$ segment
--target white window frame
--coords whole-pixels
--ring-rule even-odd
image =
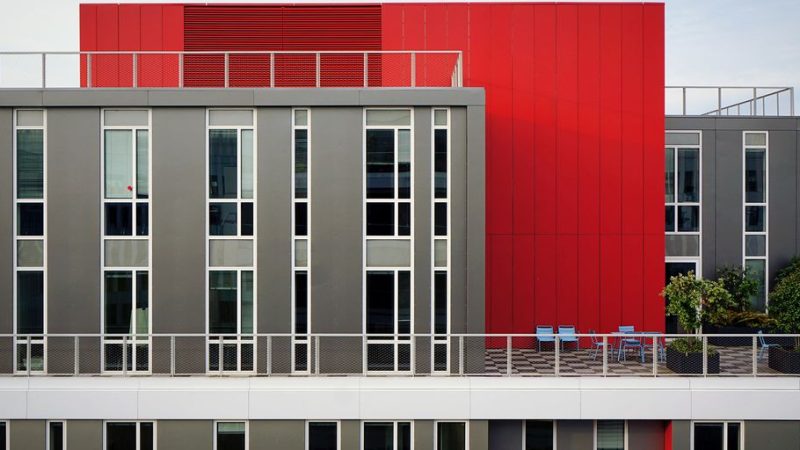
[[[398,445],[399,436],[398,429],[400,423],[408,423],[410,432],[410,450],[414,450],[414,420],[362,420],[361,425],[361,436],[360,449],[364,450],[365,444],[365,428],[368,423],[391,423],[393,427],[393,450],[399,450]]]
[[[46,450],[50,450],[51,446],[51,431],[50,427],[51,423],[61,423],[63,432],[63,448],[60,450],[67,450],[68,447],[67,442],[67,420],[47,420],[46,423]]]
[[[291,284],[292,293],[291,310],[291,325],[292,335],[291,356],[292,372],[299,374],[309,374],[312,368],[310,335],[311,331],[311,260],[311,191],[310,187],[311,175],[311,108],[305,107],[298,107],[291,110],[292,129],[291,134],[291,165],[292,169],[291,184],[292,199],[291,218],[291,231],[292,235],[291,256],[292,271]],[[307,130],[306,181],[306,196],[303,200],[296,197],[295,167],[296,163],[296,130]],[[296,272],[306,272],[306,334],[296,334]],[[299,237],[295,235],[296,227],[295,206],[299,203],[306,203],[306,226],[307,232],[305,236]],[[298,241],[306,241],[306,267],[296,266],[296,245]],[[296,370],[297,357],[296,345],[304,345],[306,356],[306,370]],[[307,119],[306,126],[296,124],[296,112],[305,109]]]
[[[414,268],[415,250],[415,215],[414,211],[415,201],[415,107],[364,107],[362,117],[362,237],[362,259],[363,263],[362,280],[362,328],[364,336],[362,361],[364,373],[382,374],[415,372],[415,345],[414,341],[415,323],[414,317],[415,311],[415,272]],[[394,148],[397,155],[398,150],[399,130],[409,130],[411,175],[410,180],[410,197],[406,199],[399,199],[399,177],[397,157],[395,161],[394,197],[382,199],[367,199],[367,165],[366,161],[367,143],[367,130],[394,130]],[[391,339],[370,340],[367,334],[367,272],[393,271],[395,278],[395,294],[394,301],[395,321],[394,325],[395,333]],[[368,240],[387,240],[408,241],[410,248],[410,263],[409,267],[385,266],[375,267],[367,265],[367,244]],[[394,235],[367,235],[367,203],[394,203]],[[398,271],[410,271],[410,326],[408,339],[401,339],[397,334],[398,326]],[[390,371],[368,370],[369,364],[368,357],[370,343],[375,344],[394,344],[394,370]],[[372,110],[385,110],[408,111],[410,116],[409,125],[367,125],[367,113]],[[399,210],[398,203],[410,203],[410,233],[406,236],[399,235]],[[409,370],[398,370],[398,348],[400,344],[410,344],[410,363]]]
[[[258,279],[257,275],[258,195],[258,151],[257,108],[207,108],[205,114],[205,200],[204,224],[206,237],[205,260],[205,273],[206,357],[206,373],[256,373],[258,369],[257,360],[257,305]],[[210,329],[210,271],[237,271],[237,330],[241,332],[241,271],[253,271],[253,332],[245,335],[237,333],[234,339],[223,339],[211,336]],[[233,199],[211,199],[210,194],[210,130],[237,130],[237,197]],[[252,259],[253,263],[251,267],[239,266],[210,266],[210,244],[212,240],[233,240],[252,241],[253,252]],[[210,203],[235,203],[237,207],[237,235],[210,235]],[[251,130],[253,135],[253,175],[253,197],[246,199],[242,197],[242,165],[241,151],[243,130]],[[211,370],[211,357],[209,349],[211,344],[218,344],[222,350],[223,344],[237,344],[237,370],[224,370],[224,360],[218,360],[218,370]],[[252,111],[252,125],[210,125],[211,111]],[[241,235],[242,221],[242,203],[253,203],[253,236]],[[241,370],[242,344],[252,344],[252,370]]]
[[[13,125],[12,138],[13,142],[12,161],[12,198],[13,202],[12,215],[13,237],[12,254],[14,271],[12,277],[12,318],[14,335],[13,350],[13,367],[14,373],[23,373],[42,374],[47,373],[47,341],[45,337],[48,332],[48,253],[47,249],[48,221],[48,169],[47,108],[22,108],[13,110]],[[42,130],[43,142],[43,190],[41,199],[19,199],[17,189],[17,130]],[[18,279],[18,272],[43,272],[43,335],[39,338],[19,339],[17,331]],[[42,204],[43,214],[43,236],[20,236],[17,223],[18,206],[23,203],[36,204]],[[43,241],[43,267],[19,267],[18,262],[18,241]],[[26,353],[29,340],[31,345],[43,345],[43,357],[42,370],[30,370],[31,358],[26,359],[26,370],[18,370],[18,345],[26,345]],[[42,126],[18,126],[18,115],[19,111],[42,111]],[[7,435],[9,434],[7,421]]]
[[[125,375],[129,373],[148,374],[152,373],[152,342],[153,308],[152,232],[153,216],[152,200],[153,192],[152,162],[153,158],[152,119],[152,110],[143,108],[103,108],[101,113],[100,158],[100,181],[101,185],[100,224],[101,241],[100,256],[101,266],[100,313],[102,339],[100,351],[101,355],[101,370],[103,374]],[[105,160],[105,130],[132,131],[132,195],[130,199],[106,199]],[[107,272],[121,272],[119,271],[132,272],[132,313],[131,317],[133,333],[126,335],[107,335],[105,331],[105,297],[106,289],[105,280]],[[147,266],[142,267],[124,266],[105,266],[105,241],[147,241],[148,257]],[[130,203],[132,207],[132,232],[130,236],[106,236],[106,226],[105,207],[107,203]],[[136,161],[137,153],[137,131],[148,131],[148,197],[144,199],[137,199]],[[148,272],[148,333],[145,337],[136,334],[136,291],[137,287],[136,272]],[[133,125],[124,125],[106,126],[105,121],[106,111],[147,111],[147,126]],[[132,345],[130,371],[124,364],[121,370],[106,370],[106,348],[107,344],[120,345],[124,355],[127,351],[127,346]],[[148,234],[141,237],[136,234],[138,204],[148,204]],[[141,346],[147,346],[147,370],[137,370],[137,349]]]
[[[606,420],[593,420],[593,449],[598,450],[598,421],[609,421],[620,420],[618,419],[610,419]],[[623,432],[624,434],[623,439],[624,446],[624,450],[629,450],[629,425],[628,420],[623,420],[624,424]]]
[[[674,173],[672,182],[675,189],[673,202],[665,202],[665,206],[674,206],[673,217],[675,225],[675,231],[665,231],[665,235],[686,236],[698,236],[698,256],[665,256],[665,262],[696,262],[696,271],[702,271],[703,249],[703,134],[702,130],[668,130],[666,134],[690,134],[697,135],[698,139],[698,145],[669,145],[665,144],[665,153],[668,148],[673,150]],[[678,175],[679,171],[678,164],[678,149],[694,149],[696,148],[698,152],[698,194],[699,202],[679,202],[677,189],[678,185]],[[698,206],[698,231],[678,231],[678,210],[679,206]],[[698,277],[702,277],[702,273],[694,273]]]
[[[431,372],[435,374],[449,374],[451,370],[451,348],[450,335],[452,331],[452,279],[451,268],[452,252],[451,248],[452,212],[452,116],[450,107],[438,107],[431,109],[431,205],[430,217],[431,223],[431,301]],[[447,130],[447,196],[443,198],[436,198],[435,135],[436,130]],[[435,276],[436,272],[445,272],[447,288],[447,327],[445,336],[438,335],[435,331]],[[445,203],[447,210],[447,234],[443,236],[435,236],[435,207],[437,203]],[[446,240],[447,265],[438,267],[435,262],[435,243],[440,240]],[[444,345],[446,358],[445,370],[437,370],[435,362],[436,347]],[[447,126],[435,125],[435,115],[437,111],[446,111],[447,117]]]
[[[341,450],[341,420],[330,420],[321,419],[317,420],[306,420],[305,425],[305,450],[310,450],[309,443],[310,445],[310,423],[336,423],[337,436],[336,438],[337,450]]]
[[[528,422],[550,422],[552,426],[552,435],[553,437],[552,442],[552,446],[553,450],[557,450],[557,422],[558,421],[554,420],[527,419],[529,420],[523,420],[522,433],[522,450],[525,450],[527,447],[527,426]]]
[[[470,420],[434,420],[433,445],[433,450],[438,450],[438,425],[441,423],[464,423],[465,425],[464,431],[465,435],[465,450],[470,450]]]
[[[107,450],[108,446],[107,437],[107,425],[115,423],[136,423],[136,449],[141,450],[141,423],[152,423],[153,427],[153,450],[157,450],[157,432],[158,424],[156,420],[103,420],[103,450]]]
[[[742,267],[746,270],[746,264],[748,260],[760,260],[764,261],[764,278],[760,281],[763,283],[765,311],[768,311],[769,303],[769,209],[770,189],[769,185],[770,179],[769,154],[770,133],[766,131],[747,130],[742,132],[742,200],[743,204],[742,211],[742,239],[741,243],[742,255]],[[761,203],[753,203],[747,202],[746,193],[746,157],[748,149],[763,150],[765,157],[765,175],[764,179],[765,201]],[[764,210],[764,231],[760,232],[746,231],[746,210],[748,206],[763,206]],[[764,256],[747,256],[746,240],[748,236],[764,236],[765,242],[765,251]],[[747,145],[746,140],[748,134],[761,134],[765,135],[765,145]]]
[[[721,420],[717,421],[711,420],[696,420],[691,422],[690,433],[690,449],[694,450],[694,444],[695,424],[702,423],[715,423],[722,424],[723,428],[723,449],[727,449],[728,439],[728,423],[739,423],[739,428],[740,446],[739,450],[745,450],[746,447],[745,442],[745,421],[729,420]]]
[[[213,450],[217,450],[218,424],[223,423],[244,423],[245,448],[246,450],[250,448],[249,441],[249,420],[214,420],[213,423],[213,434],[212,438],[213,446]]]

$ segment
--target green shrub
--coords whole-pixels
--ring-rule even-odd
[[[752,306],[750,300],[758,292],[759,282],[753,277],[752,270],[733,266],[727,266],[717,270],[717,281],[731,294],[732,298],[731,311],[744,312],[751,310]],[[730,323],[725,325],[732,325]]]
[[[670,348],[686,355],[690,353],[702,353],[703,349],[703,344],[701,340],[695,339],[677,339],[669,344],[669,348]],[[707,346],[707,355],[712,355],[717,353],[716,347],[711,346]]]
[[[691,333],[696,333],[703,322],[717,325],[724,322],[727,312],[732,309],[733,303],[732,297],[720,282],[695,277],[693,272],[672,276],[669,283],[663,290],[662,295],[667,300],[666,315],[675,316],[683,329]]]
[[[775,321],[777,328],[786,333],[796,334],[800,333],[800,259],[795,258],[789,266],[780,271],[776,279],[775,286],[769,296],[769,314]],[[800,337],[795,337],[795,349],[800,351]]]

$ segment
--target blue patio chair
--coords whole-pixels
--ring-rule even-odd
[[[538,347],[538,351],[541,352],[541,347],[542,343],[553,343],[555,346],[555,340],[554,331],[552,326],[536,326],[536,338]]]
[[[665,337],[657,333],[648,333],[647,332],[648,336],[644,338],[643,352],[646,353],[653,350],[653,346],[656,345],[657,349],[658,360],[662,362],[666,362],[666,346]]]
[[[758,359],[762,359],[766,350],[767,353],[769,348],[779,348],[783,347],[779,344],[771,343],[767,343],[762,330],[758,330],[758,337],[760,348],[758,356]]]
[[[593,360],[596,360],[597,355],[601,350],[606,351],[606,343],[604,343],[602,339],[597,337],[595,330],[589,330],[592,348],[593,350]],[[613,344],[609,343],[609,347],[612,355],[614,351],[613,348]]]
[[[576,335],[576,331],[575,327],[570,325],[571,326],[558,326],[558,335],[562,352],[564,349],[566,344],[570,343],[574,343],[576,345],[576,349],[580,351],[580,345],[578,337]]]
[[[626,360],[627,350],[636,350],[639,352],[642,362],[644,362],[644,347],[639,339],[635,338],[628,338],[622,337],[620,340],[618,356],[618,361]],[[629,333],[634,333],[635,331],[634,326],[619,326],[619,332],[624,334]]]

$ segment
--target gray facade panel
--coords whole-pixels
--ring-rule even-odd
[[[561,420],[556,423],[557,431],[557,450],[575,450],[590,449],[594,448],[594,422],[587,420]]]
[[[661,421],[643,421],[635,420],[633,421],[628,421],[628,445],[627,450],[650,450],[662,448],[664,441],[665,422]]]
[[[46,448],[46,421],[42,420],[15,420],[10,422],[10,449],[17,450],[40,450]]]
[[[793,421],[749,421],[745,423],[744,431],[745,439],[743,448],[750,450],[800,450],[800,423]]]
[[[469,290],[467,284],[470,275],[467,256],[469,251],[469,240],[472,236],[468,234],[471,218],[469,214],[468,189],[472,188],[468,183],[469,171],[473,163],[483,167],[482,160],[474,161],[475,154],[470,151],[471,140],[472,136],[468,136],[467,109],[453,107],[451,111],[451,178],[450,182],[451,230],[451,260],[450,264],[451,274],[451,329],[453,333],[464,332],[471,329],[474,333],[483,331],[469,328],[467,314],[475,306],[473,297],[475,293]]]
[[[361,422],[356,420],[342,420],[340,423],[340,450],[360,450],[361,428]]]
[[[742,212],[743,204],[742,192],[743,168],[742,133],[738,131],[717,131],[716,150],[717,148],[715,191],[714,205],[718,227],[715,230],[716,258],[716,268],[729,265],[742,266],[742,244],[743,222]]]
[[[716,143],[716,130],[702,130],[701,166],[701,200],[702,222],[701,226],[702,236],[702,247],[701,251],[703,267],[698,269],[705,278],[713,277],[716,270],[716,240],[717,212],[715,202],[706,200],[716,198],[717,186],[715,182],[717,169],[716,160],[717,156]]]
[[[300,420],[275,420],[271,421],[250,421],[249,425],[250,441],[249,450],[272,450],[276,449],[285,450],[305,450],[305,422]]]
[[[205,147],[205,108],[155,108],[152,114],[152,149],[152,205],[153,329],[154,333],[202,333],[206,332],[205,251],[206,242],[205,233],[205,187],[206,180]]]
[[[481,106],[469,106],[466,113],[466,122],[460,120],[457,109],[453,123],[454,139],[459,136],[467,136],[467,158],[469,164],[465,171],[464,183],[468,186],[465,213],[467,222],[466,239],[466,259],[469,263],[466,269],[466,292],[467,304],[465,333],[483,333],[485,329],[485,175],[485,108]],[[461,128],[462,122],[466,124],[466,129]],[[462,331],[453,329],[453,332]]]
[[[362,181],[363,177],[362,154],[362,110],[358,108],[315,108],[312,112],[311,142],[313,147],[310,153],[312,171],[310,189],[312,202],[310,223],[313,237],[311,249],[311,328],[314,333],[362,333]]]
[[[489,420],[471,420],[468,427],[469,441],[469,450],[489,450]]]
[[[162,420],[157,423],[156,440],[158,449],[181,450],[212,450],[214,435],[213,422],[209,420]]]
[[[414,297],[414,328],[417,333],[431,333],[432,268],[431,253],[432,219],[431,215],[432,201],[432,179],[431,175],[432,163],[432,125],[431,108],[414,108],[414,158],[413,162],[414,190],[414,222],[413,226],[414,250],[414,282],[415,286]]]
[[[48,333],[97,333],[101,331],[100,316],[100,185],[100,110],[96,108],[56,108],[48,111],[47,200],[48,291],[52,300],[47,303],[49,321]]]
[[[494,450],[524,450],[523,445],[524,421],[508,420],[494,420],[489,422],[489,449]]]
[[[796,131],[770,131],[769,136],[768,159],[769,163],[768,174],[769,183],[768,192],[768,204],[769,226],[768,230],[769,248],[769,281],[773,280],[778,271],[785,267],[797,254],[791,243],[796,239],[797,223],[798,198],[796,192],[799,172],[795,170],[797,163],[798,156],[797,152]]]
[[[434,450],[434,422],[431,420],[415,420],[413,426],[414,438],[413,436],[414,450]]]
[[[0,211],[5,211],[0,216],[0,255],[4,255],[0,260],[0,333],[13,333],[13,279],[14,262],[12,258],[14,241],[14,225],[12,221],[13,195],[13,113],[11,109],[3,108],[0,112]],[[4,361],[0,361],[0,372],[4,371]]]
[[[292,299],[291,290],[292,265],[291,256],[291,235],[292,205],[291,180],[293,173],[291,154],[292,145],[291,116],[291,108],[260,108],[257,114],[257,143],[258,147],[257,164],[258,183],[257,190],[257,225],[258,293],[258,331],[262,333],[288,333],[292,331],[291,303]]]
[[[691,450],[691,421],[672,421],[672,450]]]
[[[73,449],[88,450],[102,450],[103,444],[103,422],[100,420],[70,420],[67,424],[67,448],[71,450]]]

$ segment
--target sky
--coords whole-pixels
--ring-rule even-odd
[[[797,32],[800,15],[800,0],[666,0],[666,85],[691,85],[800,86],[800,40]],[[1,0],[3,11],[0,20],[0,51],[75,51],[79,49],[78,10],[79,0]],[[285,3],[272,0],[234,0],[235,3]],[[176,2],[175,0],[135,0],[136,3],[157,3]],[[108,3],[112,0],[83,0],[82,3]],[[320,0],[294,0],[294,3],[320,3]],[[341,2],[353,3],[357,0],[339,0],[330,3]],[[205,3],[189,0],[184,3]],[[215,3],[225,3],[225,0],[216,0]],[[796,100],[800,106],[800,94]]]

